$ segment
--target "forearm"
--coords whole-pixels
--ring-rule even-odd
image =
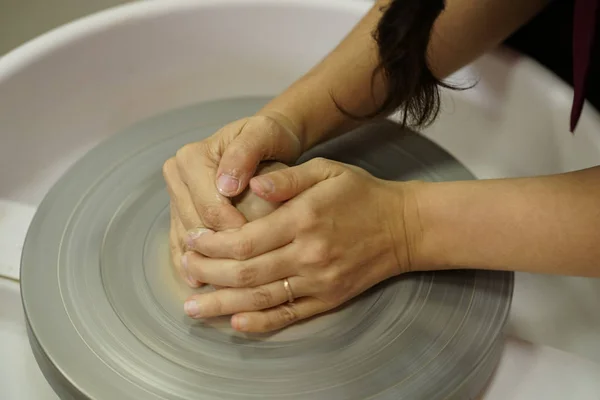
[[[359,121],[340,112],[332,97],[347,111],[355,115],[368,115],[375,111],[385,95],[385,81],[381,75],[372,81],[373,72],[379,63],[379,50],[373,36],[382,15],[382,8],[391,0],[379,0],[338,46],[311,70],[263,108],[259,113],[275,113],[286,116],[300,136],[305,151],[320,142],[343,133],[359,125]],[[547,4],[548,0],[486,0],[474,3],[470,0],[447,0],[445,9],[434,25],[428,51],[430,67],[439,78],[443,78],[471,62],[483,53],[497,45],[537,13]]]
[[[378,89],[373,92],[371,88],[371,76],[378,62],[378,50],[372,35],[382,14],[380,8],[390,1],[378,1],[337,47],[305,75],[265,106],[260,112],[276,112],[289,118],[296,126],[302,137],[304,151],[320,142],[345,132],[357,126],[358,122],[340,112],[331,95],[350,112],[358,114],[367,114],[375,108],[373,93],[377,95]]]
[[[551,0],[481,0],[475,2],[471,0],[446,0],[446,7],[434,25],[428,51],[430,66],[438,78],[442,79],[459,69],[467,65],[487,51],[497,46],[544,8]]]
[[[413,238],[417,238],[415,263],[419,269],[472,268],[600,277],[600,166],[577,172],[534,178],[432,183],[417,184],[415,192],[419,225]]]

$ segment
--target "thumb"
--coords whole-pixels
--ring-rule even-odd
[[[335,162],[318,158],[294,167],[287,168],[255,177],[250,182],[250,186],[253,192],[258,196],[266,200],[273,202],[281,202],[286,201],[296,196],[320,182],[340,175],[344,171]]]
[[[275,160],[285,162],[293,162],[300,155],[301,149],[300,142],[297,136],[273,119],[265,116],[255,116],[247,119],[235,137],[226,147],[221,158],[217,172],[217,188],[220,193],[228,197],[234,197],[241,193],[247,186],[251,178],[255,175],[258,164],[264,160]]]

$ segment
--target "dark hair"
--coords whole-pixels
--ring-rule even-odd
[[[445,0],[393,0],[382,10],[383,14],[373,35],[378,47],[379,63],[373,72],[371,80],[372,90],[374,91],[376,78],[383,78],[386,92],[383,102],[379,104],[374,112],[361,116],[353,115],[336,103],[337,108],[346,115],[355,119],[369,119],[400,111],[402,124],[406,126],[421,127],[433,122],[439,112],[440,104],[439,87],[451,87],[436,78],[428,66],[427,55],[428,46],[434,22],[444,9]]]

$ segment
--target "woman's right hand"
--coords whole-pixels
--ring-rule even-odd
[[[215,231],[240,227],[246,222],[245,218],[231,203],[231,199],[244,191],[254,174],[259,163],[265,160],[274,160],[289,164],[295,162],[303,150],[300,128],[290,119],[279,113],[266,113],[235,121],[225,126],[205,140],[188,144],[179,149],[174,157],[166,161],[163,167],[163,171],[171,201],[170,249],[173,263],[176,269],[192,287],[198,287],[200,283],[190,278],[181,262],[181,256],[185,252],[190,233],[198,235],[207,229]]]

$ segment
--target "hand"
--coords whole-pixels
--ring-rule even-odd
[[[182,253],[186,250],[186,238],[189,231],[196,232],[201,228],[217,230],[239,227],[246,222],[245,218],[231,203],[230,199],[244,191],[255,172],[258,164],[263,160],[275,160],[290,163],[296,160],[301,154],[301,143],[296,125],[286,117],[278,113],[271,113],[267,115],[259,115],[239,120],[227,125],[206,140],[189,144],[181,148],[174,157],[164,162],[163,173],[171,199],[170,251],[173,265],[191,287],[198,287],[200,283],[183,270],[180,262]]]
[[[407,240],[403,215],[407,199],[406,184],[377,179],[360,168],[316,158],[302,165],[254,177],[250,183],[251,191],[265,200],[284,203],[271,214],[237,228],[217,232],[207,231],[189,243],[194,251],[186,252],[182,259],[193,279],[229,288],[209,293],[193,295],[186,301],[185,310],[192,318],[203,318],[233,314],[231,324],[236,330],[259,332],[271,331],[334,308],[380,282],[410,269],[410,246]],[[283,279],[288,280],[295,301],[289,302]]]

